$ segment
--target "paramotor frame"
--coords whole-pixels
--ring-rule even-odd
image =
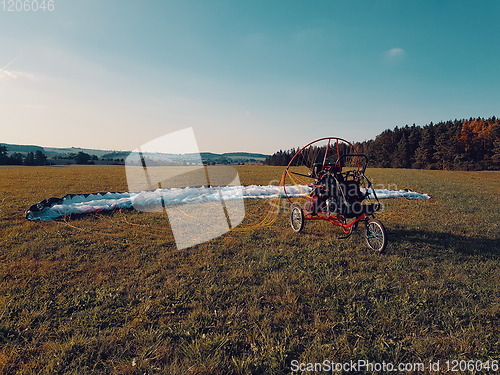
[[[348,238],[362,221],[365,226],[365,237],[367,245],[372,249],[380,253],[384,252],[387,245],[387,236],[385,228],[382,223],[374,218],[375,213],[380,210],[381,206],[372,184],[365,174],[369,159],[366,155],[358,153],[355,147],[347,140],[336,137],[324,137],[309,143],[297,151],[290,161],[284,173],[283,182],[284,195],[291,205],[290,222],[292,229],[296,232],[302,231],[305,221],[319,220],[328,221],[333,225],[341,227],[345,234],[342,238]],[[304,189],[304,197],[301,204],[299,199],[291,197],[286,191],[292,185],[299,187],[307,185],[309,192]]]

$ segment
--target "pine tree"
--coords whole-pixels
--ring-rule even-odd
[[[391,168],[396,146],[394,140],[394,132],[391,130],[386,130],[376,137],[372,149],[371,148],[372,153],[370,156],[375,160],[378,167],[387,168]]]
[[[416,165],[419,168],[432,168],[434,149],[435,144],[434,133],[434,127],[432,123],[428,126],[422,130],[422,137],[418,147],[415,153]]]
[[[414,168],[419,167],[413,164],[416,163],[416,159],[415,154],[421,140],[421,133],[422,129],[418,125],[418,128],[414,123],[410,129],[410,133],[408,137],[408,146],[410,158],[410,164],[412,168]]]
[[[16,152],[12,154],[9,159],[9,164],[14,165],[22,165],[23,163],[23,155],[20,153]]]
[[[8,150],[6,146],[2,145],[0,145],[0,165],[4,165],[8,164],[9,158],[8,160],[7,152]]]
[[[447,170],[453,168],[453,161],[457,153],[456,144],[457,126],[449,120],[449,122],[437,124],[435,130],[435,143],[433,156],[436,162],[436,166],[440,169]]]
[[[394,159],[393,166],[393,167],[400,168],[408,168],[410,165],[410,161],[408,145],[406,133],[405,135],[404,133],[397,145],[397,151]]]
[[[35,156],[33,152],[29,152],[26,157],[24,163],[25,165],[30,166],[34,166],[35,164]]]
[[[493,129],[494,140],[493,144],[492,153],[492,159],[494,163],[500,163],[500,124],[495,118],[495,125]]]
[[[497,139],[494,143],[493,154],[492,158],[494,162],[499,163],[500,163],[500,139]]]
[[[38,150],[37,150],[34,157],[34,165],[41,166],[45,165],[47,161],[47,157],[46,156],[42,151]]]

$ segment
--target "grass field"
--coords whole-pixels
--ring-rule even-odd
[[[442,370],[446,360],[496,360],[500,358],[500,173],[373,169],[366,172],[376,187],[408,188],[431,195],[432,200],[384,200],[385,211],[377,216],[386,226],[390,242],[385,255],[369,252],[359,229],[349,240],[339,240],[342,231],[326,223],[308,222],[302,234],[292,233],[286,214],[280,214],[276,223],[268,227],[232,232],[189,249],[177,250],[163,216],[130,211],[82,217],[74,220],[37,223],[24,220],[24,212],[30,205],[48,197],[104,191],[127,191],[124,166],[67,166],[61,167],[0,167],[0,372],[6,374],[96,374],[290,374],[293,359],[305,363],[322,362],[326,359],[338,362],[365,360],[390,363],[425,363],[440,360]],[[281,177],[282,167],[239,166],[241,184],[266,184]],[[263,210],[262,201],[246,201],[247,212]]]

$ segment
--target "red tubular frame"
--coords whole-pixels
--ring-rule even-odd
[[[316,220],[329,221],[332,225],[341,227],[346,234],[350,232],[353,225],[358,222],[365,220],[368,216],[368,214],[364,213],[349,223],[344,224],[342,221],[342,216],[338,213],[334,216],[323,213],[318,213],[317,215],[313,216],[304,212],[304,220]]]
[[[353,225],[364,220],[369,216],[366,212],[357,217],[349,223],[343,223],[344,219],[338,212],[335,216],[320,212],[315,215],[309,214],[304,212],[304,220],[321,220],[330,222],[333,226],[339,226],[343,229],[344,233],[349,234],[352,230]],[[326,140],[328,140],[327,148],[325,152],[325,156],[323,160],[323,168],[326,162],[327,156],[330,146],[331,140],[336,140],[336,145],[338,157],[339,159],[340,157],[339,141],[344,143],[351,147],[355,154],[359,155],[355,147],[348,141],[344,139],[336,137],[324,137],[326,138],[321,138],[309,143],[300,149],[292,158],[287,166],[286,171],[291,167],[294,160],[301,152],[312,144]],[[289,203],[294,204],[287,194],[285,184],[286,176],[285,174],[283,182],[284,193]],[[358,155],[358,171],[360,168],[360,161]]]
[[[354,146],[348,141],[344,139],[336,137],[325,137],[316,140],[309,143],[303,147],[298,151],[296,153],[292,158],[287,166],[286,170],[288,170],[297,155],[298,155],[306,148],[313,144],[324,140],[328,140],[335,139],[337,143],[337,150],[339,155],[338,141],[339,142],[340,141],[345,143],[349,145],[357,155],[358,153]],[[323,167],[325,165],[324,164],[325,160],[323,163]]]

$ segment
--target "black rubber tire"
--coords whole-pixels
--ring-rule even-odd
[[[375,219],[370,219],[367,221],[365,221],[365,239],[368,247],[375,251],[382,254],[385,250],[387,245],[387,233],[385,228],[383,224],[379,220]]]
[[[302,209],[299,205],[293,205],[291,209],[290,216],[290,223],[293,231],[298,232],[296,233],[301,232],[304,226],[304,213]]]

